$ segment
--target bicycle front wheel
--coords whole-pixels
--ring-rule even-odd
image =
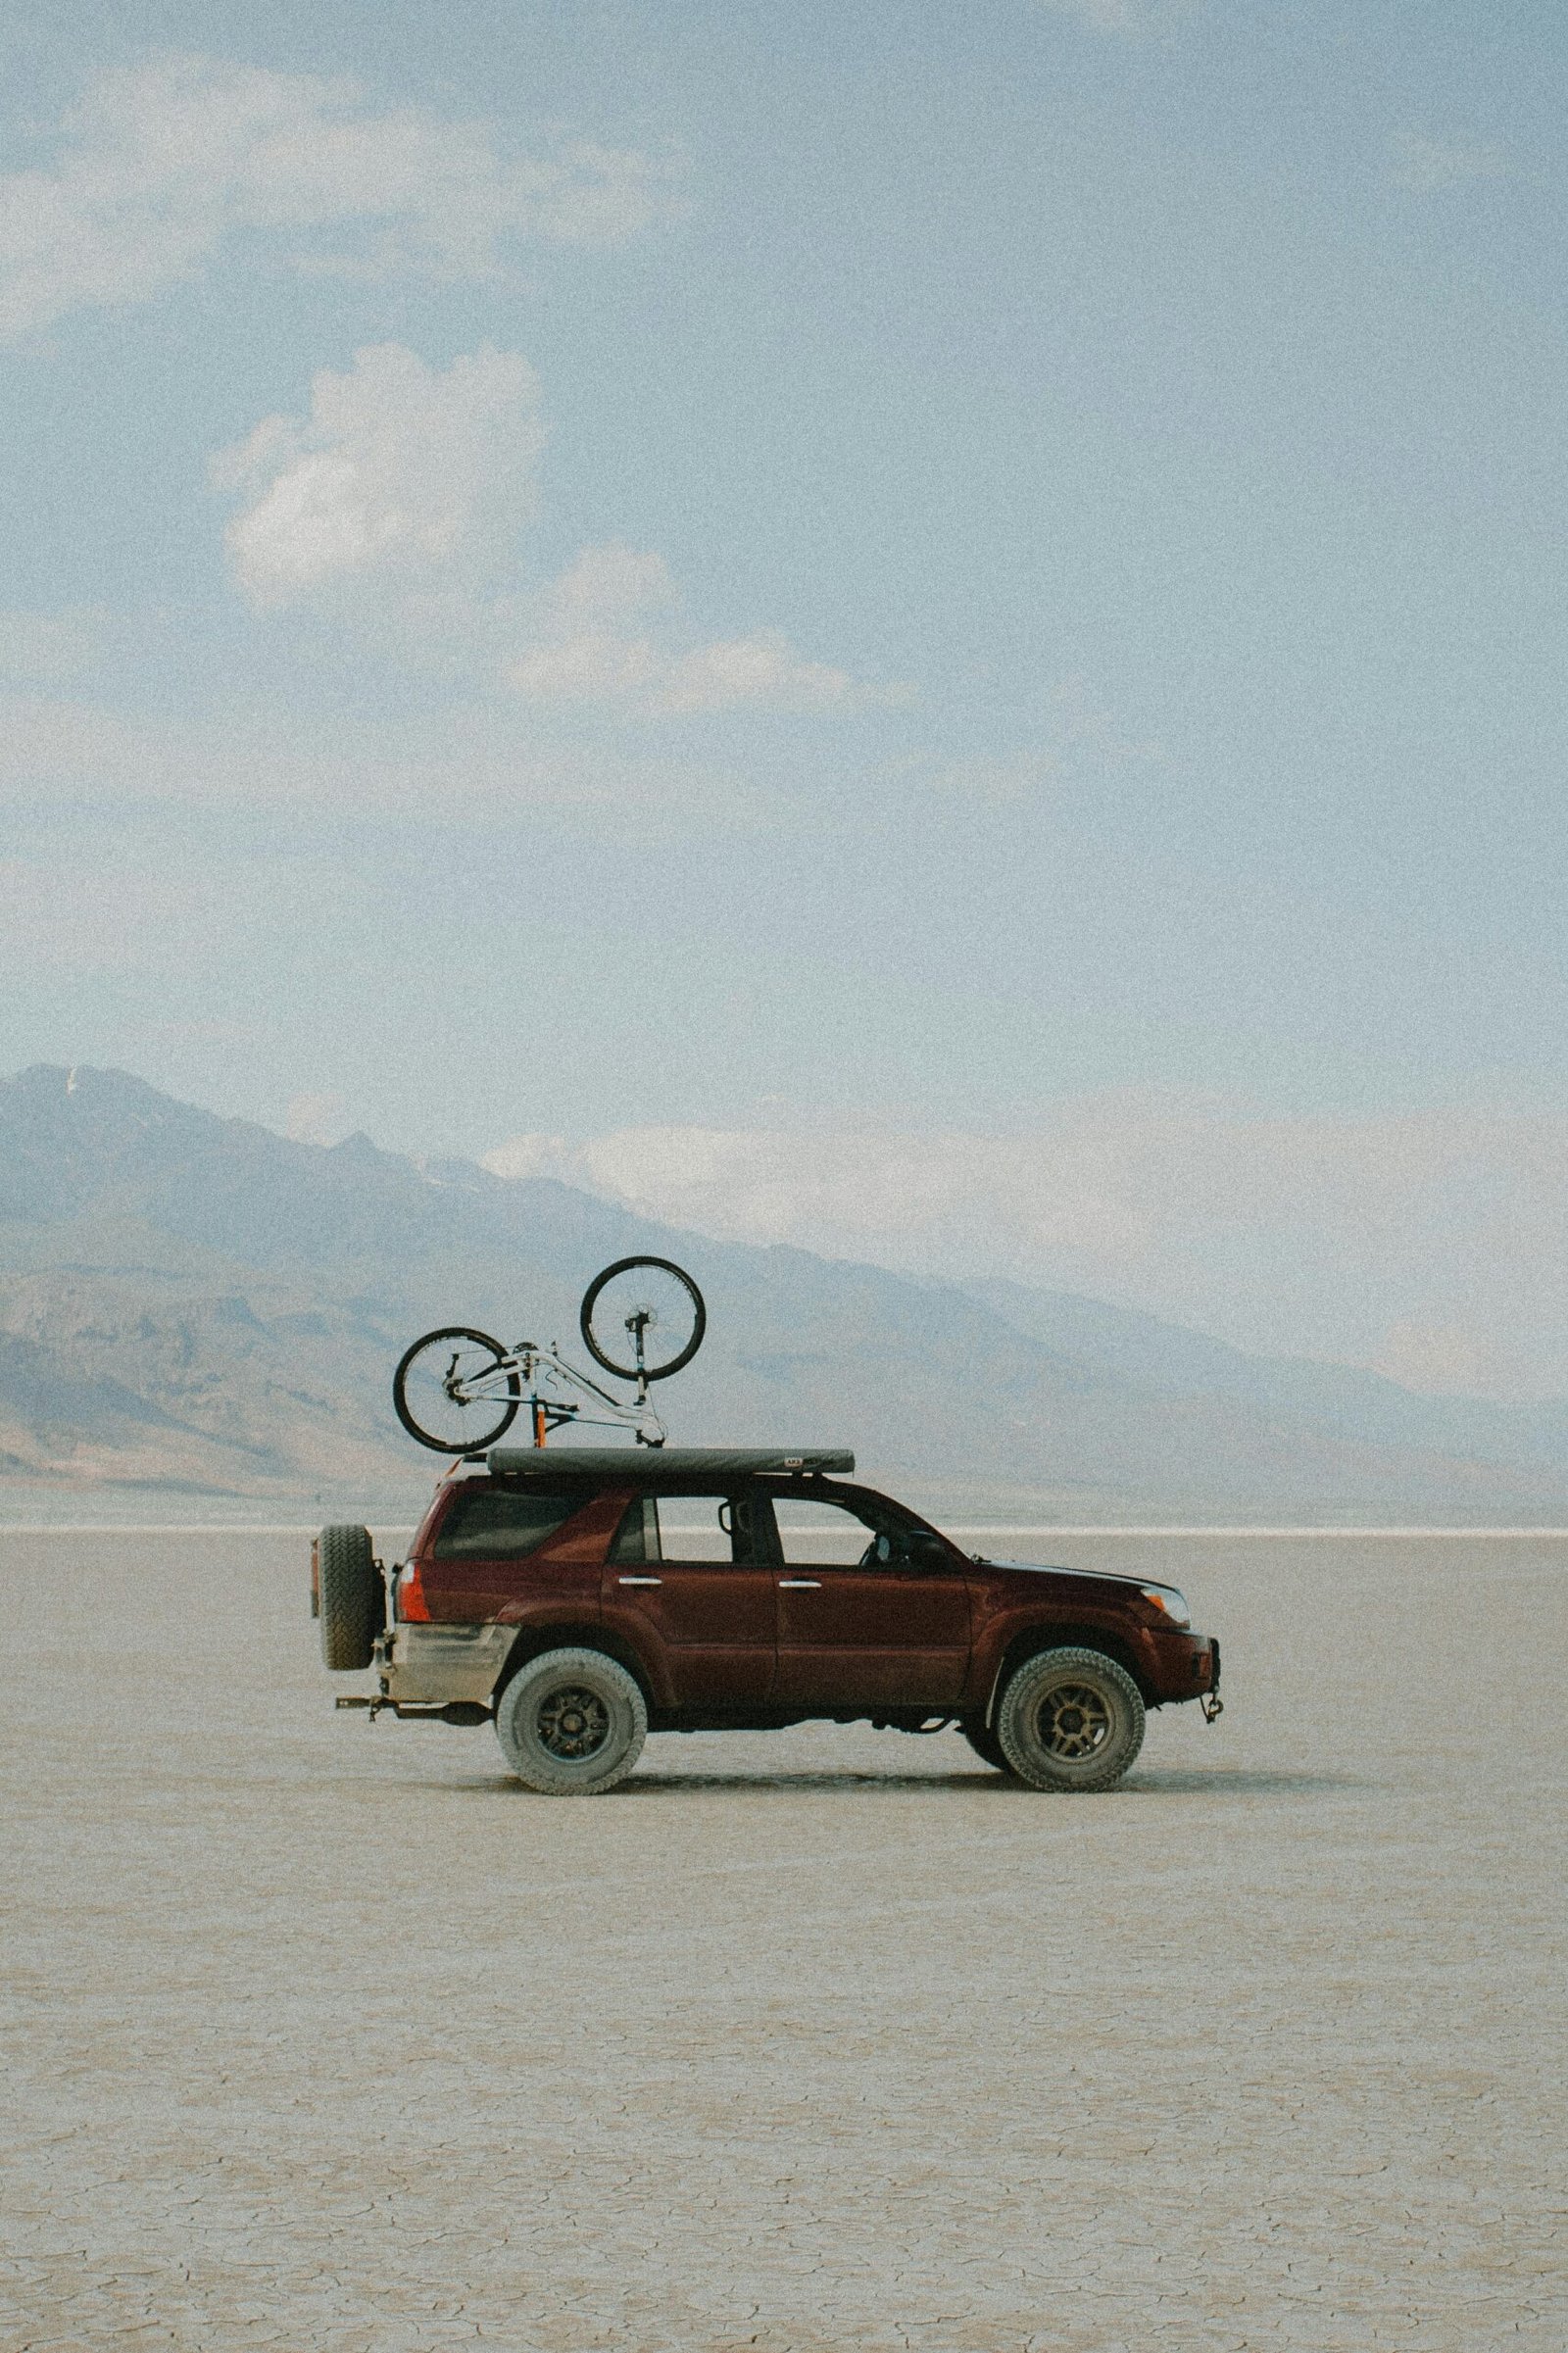
[[[406,1351],[394,1374],[393,1398],[398,1418],[410,1435],[429,1449],[459,1455],[481,1452],[502,1437],[516,1416],[521,1393],[517,1372],[501,1343],[471,1328],[450,1327],[425,1334]]]
[[[586,1346],[601,1367],[625,1379],[664,1379],[692,1361],[706,1333],[706,1306],[695,1281],[674,1263],[662,1258],[639,1256],[620,1260],[604,1269],[591,1283],[580,1306],[580,1331]]]

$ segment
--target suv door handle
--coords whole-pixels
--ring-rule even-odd
[[[784,1579],[779,1581],[778,1590],[820,1590],[820,1581],[804,1579]]]
[[[618,1580],[618,1584],[623,1587],[653,1588],[662,1586],[662,1580],[656,1576],[621,1576]]]

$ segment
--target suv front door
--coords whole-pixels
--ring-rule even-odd
[[[782,1564],[778,1569],[776,1704],[874,1712],[884,1707],[941,1709],[956,1705],[967,1674],[970,1640],[969,1594],[962,1568],[938,1540],[878,1511],[873,1499],[833,1499],[776,1495],[772,1498]]]
[[[777,1566],[770,1548],[771,1530],[749,1492],[639,1495],[626,1512],[603,1571],[602,1603],[607,1623],[622,1625],[640,1648],[655,1643],[662,1652],[680,1708],[739,1714],[769,1699],[774,1673]]]

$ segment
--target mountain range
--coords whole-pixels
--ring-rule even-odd
[[[1066,1517],[1285,1514],[1327,1521],[1412,1514],[1550,1519],[1568,1503],[1568,1405],[1522,1407],[1414,1394],[1366,1371],[1298,1359],[1254,1357],[1194,1331],[1091,1299],[1008,1283],[935,1286],[865,1265],[679,1233],[549,1178],[502,1179],[466,1161],[422,1161],[379,1150],[362,1135],[325,1149],[189,1106],[120,1071],[37,1066],[0,1085],[0,1469],[13,1481],[283,1497],[369,1496],[413,1503],[440,1466],[406,1439],[390,1408],[390,1371],[410,1338],[447,1321],[574,1346],[577,1299],[599,1265],[637,1250],[672,1257],[695,1273],[710,1302],[709,1343],[660,1401],[678,1441],[855,1446],[863,1468],[931,1502]]]

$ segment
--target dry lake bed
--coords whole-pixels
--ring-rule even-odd
[[[538,1800],[506,1780],[492,1734],[337,1714],[306,1608],[306,1545],[297,1536],[0,1533],[7,1671],[3,1991],[8,2019],[0,2340],[10,2353],[173,2347],[184,2353],[424,2353],[480,2343],[518,2353],[1155,2353],[1386,2348],[1434,2353],[1568,2345],[1563,1700],[1568,1678],[1568,1540],[1011,1537],[996,1549],[1151,1573],[1182,1584],[1225,1649],[1227,1715],[1209,1730],[1192,1708],[1156,1716],[1130,1783],[1099,1799],[1039,1797],[987,1773],[960,1740],[815,1727],[781,1736],[654,1738],[632,1782],[602,1801]]]

